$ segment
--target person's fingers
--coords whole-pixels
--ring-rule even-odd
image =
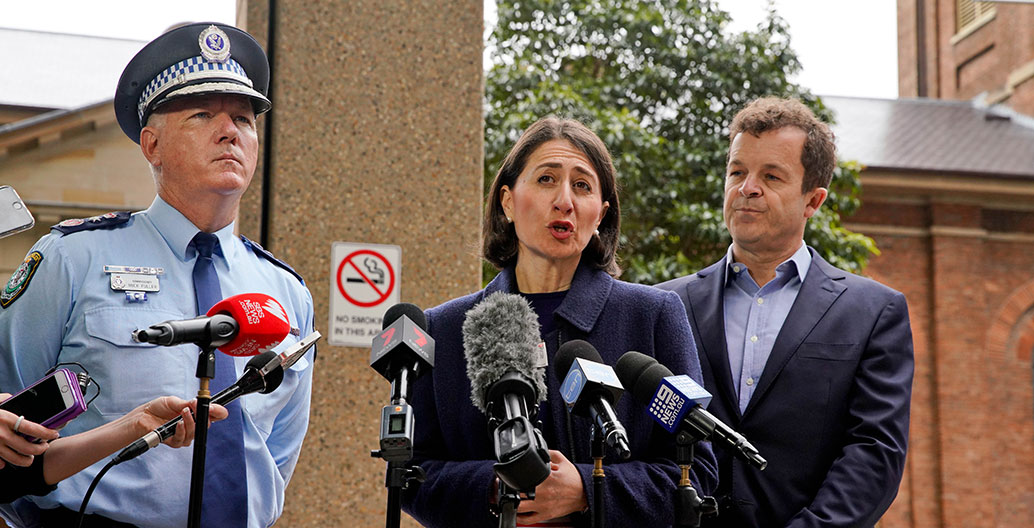
[[[516,510],[518,514],[528,514],[536,512],[536,505],[534,501],[524,498],[519,502]]]
[[[228,415],[228,410],[221,405],[212,403],[210,406],[209,411],[209,424],[225,419]]]
[[[48,428],[34,422],[18,417],[11,427],[12,432],[31,437],[38,438],[45,441],[53,440],[59,437],[59,431]],[[29,454],[40,454],[38,453],[26,453]],[[13,427],[17,424],[17,428]]]
[[[150,401],[146,405],[145,411],[149,414],[156,416],[161,419],[166,420],[171,419],[178,415],[182,409],[188,406],[189,402],[180,398],[173,396],[163,396]]]
[[[21,466],[31,464],[31,456],[41,454],[48,448],[47,442],[60,436],[58,432],[28,420],[21,416],[17,416],[7,411],[0,410],[0,445],[3,449],[0,456],[13,464]],[[23,434],[30,437],[38,437],[44,441],[36,444],[28,440]]]
[[[567,459],[563,454],[563,453],[557,450],[549,450],[548,452],[550,459],[553,464],[559,465],[567,461]]]
[[[7,445],[0,442],[0,458],[16,466],[27,467],[31,465],[34,457],[31,455],[24,454],[14,450]]]
[[[164,442],[168,445],[175,448],[182,447],[188,444],[193,436],[193,419],[188,409],[184,408],[180,413],[181,420],[176,426],[172,435]]]
[[[181,412],[183,417],[182,423],[184,432],[184,445],[189,445],[194,439],[196,428],[195,416],[189,408],[185,407]]]
[[[209,408],[209,424],[226,418],[229,412],[221,405],[214,403],[210,403]],[[197,401],[196,399],[189,402],[189,407],[196,416]]]

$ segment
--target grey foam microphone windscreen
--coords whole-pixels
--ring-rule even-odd
[[[484,413],[487,409],[486,393],[491,386],[509,371],[514,371],[526,377],[534,386],[536,393],[536,403],[545,401],[547,391],[544,380],[544,372],[537,365],[538,346],[541,341],[538,319],[525,298],[515,294],[498,292],[490,295],[467,312],[462,327],[463,342],[467,364],[467,373],[471,383],[471,398],[474,405]]]

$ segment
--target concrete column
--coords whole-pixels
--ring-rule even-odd
[[[252,0],[238,10],[241,22],[273,55],[273,108],[271,137],[262,139],[271,152],[268,205],[262,206],[262,166],[241,206],[240,232],[258,241],[265,219],[267,247],[304,276],[314,297],[316,327],[327,335],[331,272],[331,243],[340,241],[399,245],[402,249],[401,300],[426,308],[480,288],[479,242],[483,184],[482,53],[483,7],[481,0],[449,1],[350,0],[346,2],[277,1],[272,43],[268,42],[269,2]],[[384,483],[385,463],[369,456],[377,445],[380,408],[390,402],[390,384],[368,366],[369,348],[332,347],[323,342],[316,365],[311,422],[298,466],[289,487],[282,526],[375,526],[384,524],[387,492]]]

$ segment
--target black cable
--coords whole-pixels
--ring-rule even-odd
[[[79,511],[78,520],[76,527],[81,528],[85,517],[85,511],[88,503],[93,493],[101,478],[105,475],[107,471],[115,465],[115,461],[111,460],[106,464],[93,480],[85,495]]]

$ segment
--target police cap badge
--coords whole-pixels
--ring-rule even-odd
[[[239,94],[250,98],[256,115],[269,110],[271,103],[266,96],[269,82],[269,67],[265,53],[256,41],[247,33],[231,26],[211,23],[198,23],[175,28],[163,34],[142,48],[127,65],[118,83],[114,102],[117,119],[123,131],[135,142],[139,142],[140,133],[149,116],[157,107],[176,98],[220,93],[225,94]]]

